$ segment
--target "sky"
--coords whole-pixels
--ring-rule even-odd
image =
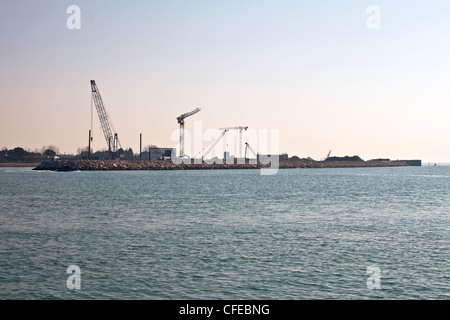
[[[348,0],[332,1],[202,0],[127,1],[1,0],[0,5],[0,147],[13,148],[19,146],[33,150],[49,144],[56,145],[62,153],[74,153],[87,146],[91,119],[91,97],[90,80],[95,80],[123,147],[139,151],[139,133],[143,134],[143,145],[176,146],[177,116],[199,107],[202,111],[186,120],[186,131],[193,133],[195,121],[201,121],[203,130],[245,125],[254,130],[279,130],[279,151],[301,157],[324,158],[331,149],[334,156],[357,155],[366,160],[375,158],[420,159],[426,162],[450,162],[450,1]],[[93,115],[94,150],[106,148],[97,114]],[[80,29],[68,29],[67,22],[73,14],[66,9],[73,4],[80,8]],[[375,29],[368,27],[368,21],[374,21],[371,5],[379,9],[379,18]],[[202,136],[204,147],[211,141]]]

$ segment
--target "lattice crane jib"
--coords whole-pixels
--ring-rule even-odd
[[[111,153],[117,153],[120,143],[118,139],[118,135],[115,131],[110,118],[107,112],[105,107],[99,90],[96,84],[95,80],[91,80],[92,98],[96,108],[102,129],[108,148]]]

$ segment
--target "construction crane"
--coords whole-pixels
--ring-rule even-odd
[[[247,160],[247,154],[248,152],[246,151],[250,150],[256,157],[258,160],[258,153],[254,151],[252,147],[246,142],[245,145],[246,145],[245,152],[245,160]]]
[[[324,161],[330,157],[332,150],[330,150],[325,158],[323,158],[319,161]]]
[[[110,156],[110,158],[117,156],[117,152],[120,146],[121,147],[117,132],[115,130],[110,117],[107,112],[103,103],[102,97],[96,84],[95,80],[91,80],[92,99],[95,105],[99,118],[103,132],[105,138],[107,143]]]
[[[230,129],[222,129],[224,130],[221,135],[210,144],[210,146],[206,152],[204,154],[203,151],[209,146],[207,146],[199,153],[195,156],[196,159],[198,155],[202,154],[202,160],[210,153],[217,144],[225,135],[229,130]]]
[[[236,126],[238,127],[220,128],[220,130],[239,130],[239,158],[242,158],[242,131],[245,130],[245,132],[248,128],[248,126]]]
[[[180,125],[180,157],[184,157],[184,121],[186,118],[191,116],[197,113],[201,110],[200,108],[196,108],[196,109],[190,112],[183,114],[178,117],[177,116],[177,120]]]

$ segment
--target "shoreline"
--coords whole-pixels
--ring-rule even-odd
[[[271,168],[270,165],[264,165],[260,163],[254,164],[247,163],[245,164],[209,164],[205,163],[201,164],[175,164],[170,161],[144,160],[58,160],[54,161],[45,161],[36,166],[33,170],[50,171],[72,171],[76,170],[85,171],[99,171],[142,170],[200,170],[223,169],[231,170],[236,169],[252,169]],[[373,161],[319,161],[301,159],[293,161],[283,161],[279,163],[278,167],[274,165],[273,169],[304,168],[356,168],[379,167],[394,167],[421,166],[420,160]]]

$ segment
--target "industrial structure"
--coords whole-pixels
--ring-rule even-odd
[[[171,159],[173,153],[175,156],[176,152],[176,149],[174,148],[160,148],[154,147],[156,148],[151,147],[150,149],[149,147],[149,160],[166,160]]]
[[[203,159],[207,157],[207,156],[221,140],[226,134],[228,131],[233,130],[239,130],[239,158],[242,158],[242,131],[248,129],[248,126],[236,126],[238,127],[234,127],[220,128],[220,130],[224,130],[223,131],[219,137],[218,137],[214,140],[195,156],[194,158],[198,158],[200,155],[202,159]],[[227,158],[226,153],[224,153],[224,158]],[[229,152],[228,155],[229,157]]]
[[[250,146],[248,142],[243,143],[243,132],[248,130],[249,126],[236,126],[234,127],[218,128],[222,131],[220,135],[203,148],[194,158],[195,161],[201,155],[202,164],[204,160],[224,137],[226,133],[232,130],[238,130],[239,137],[238,154],[237,161],[228,149],[228,143],[223,156],[227,163],[243,164],[264,164],[267,160],[286,163],[291,163],[304,161],[316,163],[312,158],[302,159],[295,157],[289,158],[287,153],[275,155],[267,154],[261,154]],[[106,109],[100,92],[96,84],[95,80],[91,80],[91,130],[89,130],[89,139],[87,155],[87,159],[91,159],[91,144],[93,140],[93,104],[95,106],[107,146],[109,159],[117,160],[120,158],[133,161],[135,157],[131,148],[124,152],[118,137],[118,134]],[[157,166],[161,164],[163,168],[168,164],[160,161],[168,161],[173,160],[177,152],[176,148],[160,148],[151,146],[148,150],[148,158],[150,164]],[[201,111],[200,107],[189,112],[182,114],[176,118],[180,128],[179,146],[180,150],[179,154],[180,158],[188,158],[185,154],[185,119],[194,115]],[[391,161],[388,159],[376,159],[367,161],[368,166],[394,166],[398,165],[417,166],[422,166],[421,160],[403,160]],[[319,162],[328,163],[364,162],[360,157],[331,157],[331,149],[323,160]],[[139,143],[139,160],[143,160],[142,143],[142,134],[141,132]],[[101,157],[94,155],[99,160],[104,160],[106,157],[106,151],[101,151]],[[199,165],[196,161],[192,162],[186,162],[192,165]],[[249,158],[251,152],[253,155],[251,162]],[[80,152],[81,157],[85,159],[86,157]],[[172,161],[172,165],[176,165],[176,161]],[[243,148],[245,144],[245,151],[243,155]],[[303,162],[300,167],[305,167]],[[5,152],[5,157],[9,155]],[[113,168],[117,168],[116,163]],[[244,160],[243,163],[239,160]]]
[[[220,130],[239,130],[239,158],[242,158],[242,151],[243,147],[242,142],[242,131],[245,130],[245,132],[248,128],[248,126],[236,126],[238,127],[220,128]]]
[[[95,80],[91,80],[91,89],[92,93],[91,106],[91,129],[89,132],[89,140],[88,153],[90,153],[91,143],[93,141],[92,132],[92,103],[94,104],[96,109],[101,126],[107,145],[110,158],[117,158],[119,149],[122,147],[118,138],[118,134],[106,109],[99,90],[96,84]],[[218,144],[228,131],[233,130],[239,130],[239,158],[242,158],[243,154],[243,143],[242,132],[247,130],[249,126],[235,126],[237,127],[219,128],[223,130],[222,134],[203,149],[195,158],[196,158],[200,155],[203,160],[214,148]],[[182,158],[186,156],[184,152],[185,148],[185,131],[185,119],[201,111],[200,107],[177,117],[177,121],[180,126],[180,131],[179,146],[180,150],[179,155]],[[149,159],[160,160],[166,159],[171,157],[171,155],[176,154],[176,149],[172,148],[150,148],[149,153]],[[140,142],[139,157],[142,161],[142,134],[140,134]],[[247,153],[248,143],[246,143],[245,155]]]
[[[186,118],[191,116],[197,113],[201,110],[200,108],[196,108],[196,109],[190,112],[183,114],[178,117],[177,116],[177,120],[180,125],[180,157],[184,157],[184,121]]]
[[[110,117],[107,112],[102,99],[101,95],[97,86],[95,80],[91,80],[92,100],[91,100],[95,105],[101,125],[102,129],[108,148],[110,158],[116,158],[119,147],[121,148],[120,142],[118,138],[118,134],[115,129],[113,125]],[[92,140],[91,131],[90,132],[90,136],[89,145]]]

